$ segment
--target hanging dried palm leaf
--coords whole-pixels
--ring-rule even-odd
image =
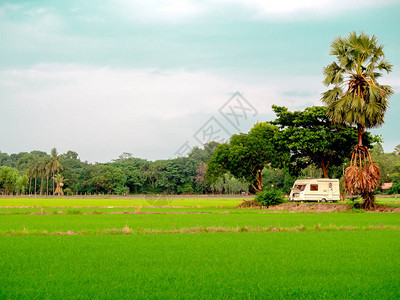
[[[376,207],[373,194],[374,189],[379,185],[380,180],[380,176],[379,167],[373,162],[367,147],[362,145],[357,145],[353,150],[350,165],[345,172],[345,189],[351,194],[360,194],[365,201],[362,205],[362,208],[367,209],[375,209]]]

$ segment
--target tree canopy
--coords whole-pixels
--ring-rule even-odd
[[[266,165],[281,166],[283,157],[279,150],[279,146],[276,142],[279,131],[279,127],[266,123],[257,123],[247,134],[243,133],[232,136],[229,142],[219,145],[214,155],[211,159],[207,167],[207,180],[212,183],[217,181],[222,175],[228,172],[237,178],[248,182],[253,187],[255,191],[261,191],[263,187],[262,171]]]
[[[328,178],[328,166],[340,166],[348,156],[357,140],[357,130],[350,126],[343,124],[333,124],[327,114],[327,108],[319,106],[308,107],[302,111],[298,111],[290,112],[287,108],[273,105],[273,110],[278,117],[270,123],[279,126],[281,131],[279,136],[280,144],[284,145],[290,153],[290,162],[289,167],[291,175],[298,175],[299,171],[312,163],[321,168],[325,178]],[[369,133],[364,133],[364,139],[369,147],[371,143],[375,139]]]

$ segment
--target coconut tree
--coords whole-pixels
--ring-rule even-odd
[[[53,196],[55,193],[55,179],[54,181],[55,176],[55,172],[57,172],[63,169],[63,168],[60,162],[59,161],[60,157],[57,153],[56,147],[51,150],[51,157],[46,167],[47,167],[47,171],[48,170],[52,173],[53,183]]]
[[[30,161],[28,171],[27,169],[26,174],[29,178],[29,195],[31,195],[32,178],[34,178],[36,174],[37,177],[36,171],[37,173],[36,167],[37,169],[37,159],[35,159]]]
[[[43,193],[44,177],[46,174],[46,167],[48,162],[48,158],[46,157],[41,157],[38,162],[38,174],[41,178],[40,195],[44,194]]]
[[[32,166],[31,169],[31,174],[35,181],[34,191],[35,197],[37,194],[37,188],[36,190],[37,184],[37,178],[39,174],[39,164],[37,159]]]
[[[336,56],[336,61],[323,69],[324,78],[324,85],[333,87],[322,94],[322,101],[327,107],[327,114],[335,123],[353,125],[358,127],[358,143],[352,151],[350,166],[345,170],[345,188],[350,194],[359,193],[364,199],[362,207],[366,209],[374,209],[376,206],[373,191],[380,181],[379,167],[372,160],[368,148],[363,145],[362,136],[366,128],[373,128],[381,126],[384,122],[385,113],[388,107],[388,99],[394,93],[390,86],[379,84],[377,80],[382,76],[383,71],[391,72],[392,66],[385,58],[382,45],[379,45],[375,34],[371,37],[363,32],[359,35],[353,31],[346,37],[337,37],[332,41],[330,54]]]
[[[68,179],[66,179],[60,174],[56,174],[54,178],[53,176],[53,179],[56,183],[55,195],[56,194],[63,196],[64,194],[63,190],[64,182]]]

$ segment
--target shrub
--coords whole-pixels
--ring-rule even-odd
[[[400,194],[400,183],[396,183],[398,184],[393,184],[393,186],[389,189],[388,193],[391,194]]]
[[[267,207],[286,202],[282,195],[282,192],[278,190],[264,190],[264,191],[257,193],[256,196],[255,200],[263,206],[267,206]]]
[[[348,200],[350,200],[349,208],[352,209],[361,209],[361,206],[362,200],[361,200],[357,197],[352,197]]]

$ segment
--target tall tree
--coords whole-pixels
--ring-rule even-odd
[[[57,153],[56,147],[51,150],[51,157],[47,165],[47,169],[52,172],[53,177],[52,175],[53,181],[52,179],[53,187],[53,195],[55,195],[55,179],[54,181],[55,176],[55,172],[57,172],[63,169],[63,168],[59,160],[60,160],[60,156]]]
[[[355,143],[357,143],[357,129],[344,124],[332,124],[331,120],[326,116],[327,108],[322,106],[317,106],[309,107],[301,111],[290,112],[287,108],[273,105],[272,107],[278,118],[269,123],[278,125],[281,130],[279,137],[280,143],[286,147],[290,153],[290,158],[289,171],[293,176],[297,176],[300,170],[312,163],[321,168],[324,177],[328,179],[328,167],[333,166],[340,166],[351,151]],[[365,133],[364,138],[368,147],[373,139],[369,133]]]
[[[63,188],[65,179],[64,178],[61,174],[56,174],[54,178],[53,179],[56,183],[56,187],[55,194],[62,196],[64,195]]]
[[[48,162],[46,157],[41,157],[38,161],[38,176],[40,176],[41,180],[40,191],[40,195],[44,194],[43,193],[44,177],[46,173],[46,168],[47,162]]]
[[[214,155],[207,166],[207,172],[206,177],[208,182],[212,184],[216,182],[223,175],[228,172],[240,180],[247,181],[253,188],[257,192],[262,190],[263,186],[262,172],[265,166],[270,165],[277,167],[281,166],[282,161],[287,159],[284,152],[281,152],[276,137],[279,131],[277,126],[274,126],[267,123],[258,123],[246,134],[241,134],[233,135],[228,143],[219,145]]]
[[[26,170],[26,174],[29,178],[29,196],[31,193],[31,189],[32,179],[34,176],[36,166],[35,165],[37,162],[37,158],[35,157],[29,162],[29,166],[27,172]]]
[[[385,58],[382,45],[378,45],[378,40],[375,35],[371,37],[363,31],[359,36],[356,32],[352,32],[346,37],[337,37],[331,44],[331,50],[330,54],[336,56],[336,61],[324,68],[323,72],[325,77],[324,83],[327,87],[333,84],[333,88],[323,93],[321,99],[328,109],[327,115],[335,122],[341,124],[356,125],[358,130],[358,144],[354,147],[350,164],[345,173],[345,186],[347,191],[351,193],[360,193],[364,200],[362,207],[366,209],[374,209],[376,206],[373,192],[380,180],[379,167],[372,160],[368,148],[363,144],[362,135],[366,128],[372,128],[380,126],[384,123],[384,116],[388,106],[388,99],[394,93],[390,86],[378,84],[377,79],[381,77],[383,71],[391,72],[392,66]]]

